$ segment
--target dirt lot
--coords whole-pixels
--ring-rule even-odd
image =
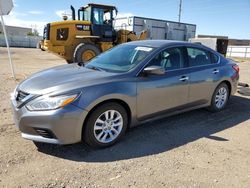
[[[12,49],[13,59],[16,69],[18,81],[12,81],[5,47],[0,49],[0,151],[0,187],[158,187],[250,187],[250,89],[238,88],[241,93],[231,98],[229,105],[222,113],[211,113],[203,109],[189,112],[149,123],[130,130],[121,142],[110,148],[99,150],[93,150],[81,144],[67,146],[45,145],[38,150],[32,142],[21,138],[20,133],[16,128],[13,123],[9,100],[10,94],[17,83],[32,73],[49,67],[65,63],[63,60],[51,54],[35,49]],[[250,83],[250,62],[240,62],[241,81]]]

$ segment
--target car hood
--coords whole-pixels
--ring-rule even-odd
[[[63,65],[48,69],[34,74],[19,84],[18,89],[24,92],[32,94],[37,94],[60,93],[75,89],[79,89],[87,86],[95,84],[99,84],[110,81],[110,77],[117,77],[117,73],[111,73],[103,71],[99,71],[86,68],[75,63],[73,64]]]

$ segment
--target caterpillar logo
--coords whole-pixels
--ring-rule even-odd
[[[76,27],[77,30],[85,31],[89,31],[90,29],[90,25],[87,25],[77,24]]]

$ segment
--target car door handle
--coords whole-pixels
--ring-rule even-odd
[[[212,73],[215,74],[219,73],[219,70],[218,69],[214,69]]]
[[[182,76],[179,80],[184,82],[185,81],[189,79],[190,78],[186,76]]]

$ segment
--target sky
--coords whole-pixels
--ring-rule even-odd
[[[99,1],[93,0],[89,1],[83,0],[14,0],[14,7],[10,15],[4,16],[4,18],[6,25],[10,25],[36,28],[42,35],[42,30],[45,24],[54,21],[62,20],[62,13],[70,13],[70,5],[73,5],[76,9],[91,2],[96,3],[115,5],[118,9],[119,13],[118,17],[129,16],[139,16],[174,21],[178,21],[179,0],[97,0]],[[204,34],[230,36],[230,38],[245,39],[250,39],[250,0],[182,0],[182,7],[181,22],[196,24],[197,26],[196,34]]]

